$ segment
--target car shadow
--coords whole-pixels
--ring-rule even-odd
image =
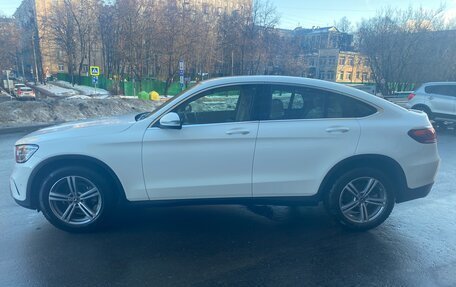
[[[59,286],[58,282],[65,282],[68,286],[77,285],[105,286],[120,285],[189,286],[264,286],[301,285],[304,281],[307,286],[334,285],[355,286],[357,276],[370,276],[370,282],[403,283],[393,276],[383,278],[386,273],[395,274],[405,263],[397,256],[402,252],[416,252],[416,248],[407,237],[400,237],[394,225],[386,223],[374,230],[366,232],[347,232],[332,220],[321,207],[274,207],[268,216],[259,215],[242,206],[193,206],[166,208],[131,208],[118,213],[110,226],[102,231],[85,234],[70,234],[56,229],[48,224],[24,239],[22,256],[27,259],[24,268],[34,281],[46,286]],[[383,266],[380,273],[376,262],[381,262]]]

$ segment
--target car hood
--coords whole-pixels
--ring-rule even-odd
[[[110,117],[70,122],[44,128],[34,132],[24,137],[15,143],[17,144],[31,144],[47,140],[54,140],[66,138],[94,136],[98,136],[123,132],[135,123],[135,114],[120,116]]]

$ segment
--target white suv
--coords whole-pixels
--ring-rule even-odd
[[[250,76],[215,79],[204,82],[170,100],[159,109],[151,113],[64,124],[40,130],[20,139],[16,144],[16,163],[10,182],[11,194],[20,205],[41,211],[52,224],[67,231],[87,231],[99,226],[120,204],[149,203],[153,205],[207,204],[282,205],[299,205],[324,203],[331,214],[346,227],[358,230],[373,228],[383,222],[392,211],[394,204],[426,196],[432,187],[439,163],[435,133],[425,113],[418,111],[409,111],[385,100],[353,88],[329,82],[304,78],[265,76]]]
[[[408,102],[406,106],[413,109],[421,110],[427,113],[430,120],[437,122],[448,121],[456,122],[456,82],[433,82],[424,84],[413,93],[410,94],[408,98]]]

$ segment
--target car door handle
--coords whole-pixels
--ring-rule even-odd
[[[433,96],[429,96],[429,100],[433,100],[435,98]]]
[[[335,127],[330,127],[326,129],[326,132],[329,133],[345,133],[349,131],[350,129],[347,127],[342,127],[339,126]]]
[[[230,135],[236,135],[238,134],[242,135],[246,135],[250,133],[250,131],[245,129],[232,129],[225,132],[227,133],[225,134]]]

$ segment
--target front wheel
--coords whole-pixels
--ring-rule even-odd
[[[46,218],[55,226],[63,230],[71,232],[84,232],[93,230],[100,226],[106,218],[112,207],[112,192],[109,188],[108,182],[99,174],[89,169],[82,167],[64,167],[49,174],[44,180],[42,184],[39,197],[41,210]]]
[[[382,172],[378,170],[369,168],[360,168],[348,172],[344,174],[337,179],[328,195],[326,205],[330,212],[343,226],[353,230],[367,230],[376,227],[385,221],[390,214],[394,206],[395,200],[393,189],[393,185],[387,176]]]

